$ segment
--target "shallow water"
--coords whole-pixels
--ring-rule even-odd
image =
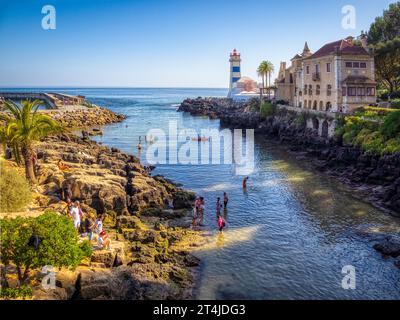
[[[400,232],[400,220],[392,217],[353,197],[351,190],[331,179],[314,172],[279,146],[258,137],[255,144],[255,171],[250,177],[247,193],[242,191],[242,176],[236,176],[232,165],[201,165],[195,166],[161,165],[155,170],[154,174],[162,174],[205,197],[206,201],[205,228],[209,235],[206,245],[194,253],[202,259],[201,278],[196,291],[196,298],[203,299],[400,299],[400,270],[394,266],[392,259],[385,260],[372,247],[372,243],[366,238],[359,235],[360,231],[376,232],[382,229],[392,232]],[[84,94],[90,101],[128,115],[126,122],[109,126],[104,129],[104,136],[95,138],[100,142],[138,155],[137,146],[139,136],[144,136],[149,129],[156,128],[168,129],[168,120],[176,120],[179,128],[219,128],[219,121],[193,117],[189,115],[176,112],[176,107],[185,97],[210,96],[225,96],[226,90],[174,89],[71,89],[62,91],[72,94]],[[230,199],[225,217],[228,223],[223,235],[216,231],[215,199],[227,191]],[[342,266],[351,265],[356,268],[356,290],[344,290],[341,285],[342,277]]]

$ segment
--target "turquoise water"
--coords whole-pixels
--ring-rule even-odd
[[[200,277],[195,296],[199,299],[400,299],[400,270],[394,266],[393,259],[385,259],[372,248],[373,243],[359,235],[360,231],[376,232],[383,230],[391,233],[400,231],[400,221],[354,198],[353,192],[335,181],[312,171],[308,166],[273,142],[257,137],[255,144],[255,171],[250,177],[247,192],[243,192],[241,185],[242,177],[235,175],[234,165],[200,165],[196,166],[170,165],[159,165],[154,173],[162,174],[205,197],[206,201],[205,228],[208,235],[206,245],[194,253],[202,259]],[[208,96],[226,96],[226,90],[211,89],[54,89],[71,94],[82,94],[94,103],[128,115],[126,122],[107,126],[104,130],[104,136],[95,138],[102,143],[138,155],[137,145],[139,136],[144,136],[149,129],[157,128],[168,129],[168,121],[176,120],[179,128],[219,128],[219,121],[175,112],[178,104],[187,97]],[[229,194],[230,201],[226,212],[227,228],[221,236],[216,230],[215,199],[225,191]],[[348,264],[356,268],[356,290],[344,290],[341,285],[343,275],[340,270]],[[141,156],[144,162],[146,149],[144,149]]]

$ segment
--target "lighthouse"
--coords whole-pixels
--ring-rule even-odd
[[[240,80],[241,78],[241,60],[240,53],[236,53],[238,52],[235,48],[230,54],[230,58],[229,63],[230,61],[230,81],[229,92],[228,97],[231,97],[233,93],[233,89],[235,88],[236,82]]]

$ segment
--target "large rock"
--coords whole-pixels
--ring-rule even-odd
[[[143,223],[141,221],[138,217],[134,216],[118,216],[116,219],[116,227],[122,229],[122,228],[137,229],[143,229],[144,227]]]

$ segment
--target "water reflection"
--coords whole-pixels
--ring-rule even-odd
[[[399,221],[355,198],[352,190],[327,177],[314,172],[307,166],[307,162],[292,155],[278,145],[258,138],[255,147],[255,172],[251,176],[246,191],[242,187],[243,177],[235,175],[234,165],[205,165],[191,166],[159,165],[153,174],[162,174],[205,197],[206,202],[204,224],[209,235],[205,247],[195,249],[195,254],[201,256],[201,280],[196,290],[196,298],[203,299],[231,298],[264,299],[400,299],[400,273],[391,260],[384,260],[372,247],[370,233],[374,235],[400,231]],[[181,102],[186,96],[211,95],[213,93],[183,92],[177,89],[153,90],[151,95],[146,89],[129,89],[103,92],[92,89],[79,93],[90,97],[91,101],[129,115],[124,123],[105,127],[103,137],[95,137],[98,141],[137,154],[137,138],[146,134],[149,129],[161,128],[168,132],[168,120],[176,120],[179,128],[210,129],[219,128],[219,121],[193,117],[179,113],[170,105]],[[227,222],[226,228],[221,235],[217,229],[215,207],[216,197],[223,197],[224,190],[229,196],[228,212],[222,212]],[[342,269],[346,265],[353,265],[357,271],[357,289],[349,291],[341,289]],[[141,156],[146,152],[145,144]]]

